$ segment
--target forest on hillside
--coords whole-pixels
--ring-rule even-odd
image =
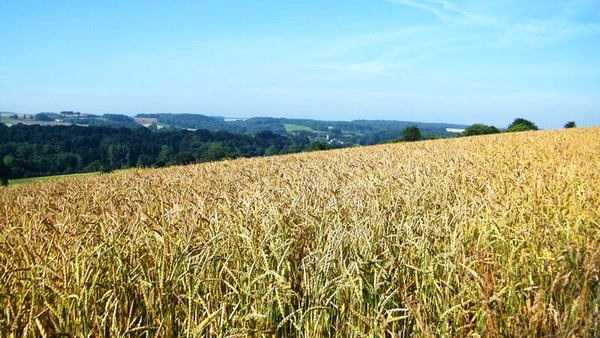
[[[452,137],[457,135],[447,131],[447,128],[466,128],[464,125],[444,123],[430,123],[401,121],[377,120],[329,121],[308,119],[261,117],[257,117],[246,119],[229,119],[222,117],[212,117],[196,114],[173,114],[164,113],[160,114],[137,114],[136,119],[154,119],[156,124],[170,128],[207,129],[213,131],[223,130],[234,133],[253,134],[266,130],[279,134],[289,134],[300,135],[312,138],[320,136],[338,140],[343,144],[364,145],[373,145],[396,138],[404,128],[414,125],[418,126],[424,136],[437,137]]]
[[[0,183],[7,184],[10,179],[99,171],[104,172],[135,167],[157,167],[214,161],[231,158],[242,158],[293,153],[308,151],[391,142],[406,142],[448,136],[441,131],[444,124],[412,124],[395,121],[361,121],[343,122],[266,118],[257,118],[220,124],[217,118],[187,114],[148,114],[138,118],[152,121],[148,127],[122,115],[104,114],[103,119],[126,125],[52,125],[16,123],[10,127],[0,122]],[[459,136],[468,136],[500,133],[499,128],[476,124],[466,128]],[[518,117],[505,131],[538,130],[533,122]],[[158,129],[159,123],[173,123]],[[202,128],[194,130],[193,126],[204,126],[213,130]],[[575,122],[570,122],[564,127],[575,127]],[[219,129],[226,125],[228,130]]]
[[[298,152],[320,147],[312,143],[307,137],[278,135],[269,131],[260,132],[254,135],[237,134],[224,131],[213,132],[203,129],[194,131],[180,130],[155,132],[143,127],[132,128],[28,125],[19,124],[9,127],[0,123],[0,163],[9,168],[11,179],[83,172],[106,171],[136,167],[160,167],[173,164],[184,164],[198,162],[207,162],[231,158],[264,156]]]
[[[263,131],[267,131],[286,136],[305,136],[312,140],[319,139],[333,140],[337,145],[372,145],[391,140],[398,137],[401,130],[412,125],[416,125],[424,136],[429,138],[454,137],[456,133],[449,132],[447,128],[456,129],[465,129],[465,125],[445,123],[433,123],[385,120],[370,120],[336,121],[290,118],[257,117],[249,118],[230,118],[184,113],[140,113],[133,117],[121,114],[108,114],[99,115],[70,111],[44,112],[36,114],[20,114],[8,112],[0,112],[0,122],[10,125],[24,124],[29,125],[37,124],[42,125],[61,125],[129,127],[134,128],[141,126],[146,127],[153,131],[173,131],[185,129],[190,130],[205,129],[212,132],[223,131],[238,134],[245,134],[254,135]]]

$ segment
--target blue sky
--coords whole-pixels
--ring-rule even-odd
[[[0,0],[0,111],[31,113],[70,110],[99,114],[106,113],[183,112],[232,117],[271,116],[335,120],[386,119],[432,122],[483,123],[504,127],[517,117],[528,118],[543,128],[558,128],[573,119],[581,126],[600,125],[600,0],[501,0],[493,1],[445,0],[245,1],[231,0],[161,1],[66,0],[54,1]]]

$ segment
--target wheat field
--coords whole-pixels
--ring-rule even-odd
[[[11,186],[0,189],[0,337],[266,337],[548,336],[579,337],[600,335],[600,127],[505,134],[366,147],[136,171]]]

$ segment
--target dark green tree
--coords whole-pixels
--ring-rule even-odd
[[[412,126],[406,127],[402,132],[402,134],[400,138],[399,137],[399,141],[404,142],[411,142],[418,141],[422,140],[422,136],[418,126],[414,125]]]
[[[209,147],[203,155],[203,160],[209,162],[214,161],[218,161],[224,159],[228,157],[227,153],[224,148],[220,145],[214,144]]]
[[[1,158],[0,160],[0,186],[4,186],[8,185],[9,181],[8,181],[11,170],[10,167],[7,166]]]
[[[482,124],[474,124],[464,129],[466,130],[459,134],[460,137],[468,136],[483,135],[491,134],[495,134],[501,132],[495,127]]]
[[[265,149],[264,156],[270,156],[278,154],[277,147],[274,145],[272,145]]]
[[[124,168],[128,167],[128,162],[129,145],[111,144],[108,148],[108,152],[110,167],[118,169],[120,168]]]
[[[99,170],[101,174],[109,174],[113,172],[113,169],[111,167],[107,166],[103,166],[105,165],[101,166]]]
[[[571,121],[567,122],[564,126],[564,128],[576,128],[576,123],[574,121]]]
[[[176,165],[187,165],[192,164],[196,162],[196,159],[194,155],[190,152],[186,151],[182,151],[175,155],[172,160],[172,163]]]
[[[35,120],[40,121],[44,121],[46,122],[53,121],[53,119],[51,117],[44,113],[40,113],[35,115]]]
[[[522,131],[539,130],[539,128],[532,122],[523,118],[517,118],[507,127],[507,132],[517,132]]]
[[[25,169],[26,165],[24,162],[18,159],[11,155],[7,155],[2,159],[0,159],[0,163],[2,163],[8,167],[8,170],[10,174],[11,174],[13,178],[18,178],[27,177],[23,174],[27,171]]]
[[[328,143],[322,142],[312,141],[314,142],[310,142],[306,147],[306,151],[313,152],[311,151],[316,151],[327,150],[331,149],[331,147]]]
[[[154,169],[155,168],[162,168],[167,166],[167,163],[163,161],[160,160],[156,162],[153,164]]]
[[[169,163],[170,162],[173,155],[173,148],[170,146],[166,145],[162,145],[159,153],[156,160],[159,162]]]
[[[152,164],[154,160],[152,156],[145,154],[141,154],[143,155],[139,155],[136,163],[136,167],[141,168],[150,167]]]

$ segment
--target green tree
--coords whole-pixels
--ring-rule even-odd
[[[491,134],[495,134],[501,132],[495,127],[482,124],[474,124],[464,129],[466,130],[459,134],[460,137],[468,136],[483,135]]]
[[[170,162],[173,155],[173,148],[170,146],[166,145],[162,145],[161,149],[156,159],[158,163],[159,162],[169,163]]]
[[[399,141],[404,142],[411,142],[418,141],[422,140],[422,136],[418,126],[414,125],[412,126],[406,127],[402,132],[402,134],[400,138],[399,137]]]
[[[0,186],[4,186],[8,185],[9,181],[8,180],[11,170],[4,162],[3,160],[0,160]]]
[[[99,170],[101,174],[108,174],[113,172],[113,169],[109,166],[102,165]]]
[[[39,121],[43,121],[47,122],[54,121],[51,117],[44,113],[40,113],[35,115],[35,120]]]
[[[191,153],[187,151],[182,151],[184,152],[180,152],[174,156],[172,160],[173,164],[178,165],[187,165],[192,164],[196,162],[196,160],[195,156]]]
[[[312,141],[314,142],[310,142],[306,147],[306,151],[313,152],[311,151],[316,151],[327,150],[331,149],[331,147],[328,143],[322,142]]]
[[[571,121],[567,122],[564,126],[564,128],[576,128],[576,123],[574,121]]]
[[[129,153],[129,146],[125,145],[117,144],[111,144],[108,148],[108,152],[110,167],[118,169],[127,167],[129,162],[127,156]]]
[[[153,164],[154,169],[155,168],[162,168],[167,166],[167,163],[161,160],[159,160],[157,161]]]
[[[25,163],[17,158],[11,155],[7,155],[2,159],[0,159],[0,163],[1,163],[8,167],[8,170],[10,174],[11,173],[13,178],[17,178],[24,177],[25,171],[24,166],[25,168]]]
[[[153,160],[152,156],[146,154],[143,154],[139,155],[137,160],[136,165],[138,168],[142,168],[149,167],[152,165],[154,158]]]
[[[517,118],[507,127],[507,132],[517,132],[522,131],[539,130],[539,128],[532,122],[523,118]]]
[[[96,172],[101,171],[102,168],[105,167],[101,161],[100,160],[96,160],[92,162],[85,167],[84,166],[84,171],[87,172]]]
[[[268,156],[277,155],[278,153],[277,147],[274,145],[272,145],[265,149],[264,156]]]
[[[533,130],[526,125],[524,124],[516,124],[514,125],[513,125],[506,130],[508,132],[519,132],[526,131],[530,131]]]
[[[228,157],[227,153],[223,147],[220,145],[216,144],[211,146],[206,150],[206,151],[203,156],[204,161],[208,161],[208,162],[221,160],[226,158]]]

